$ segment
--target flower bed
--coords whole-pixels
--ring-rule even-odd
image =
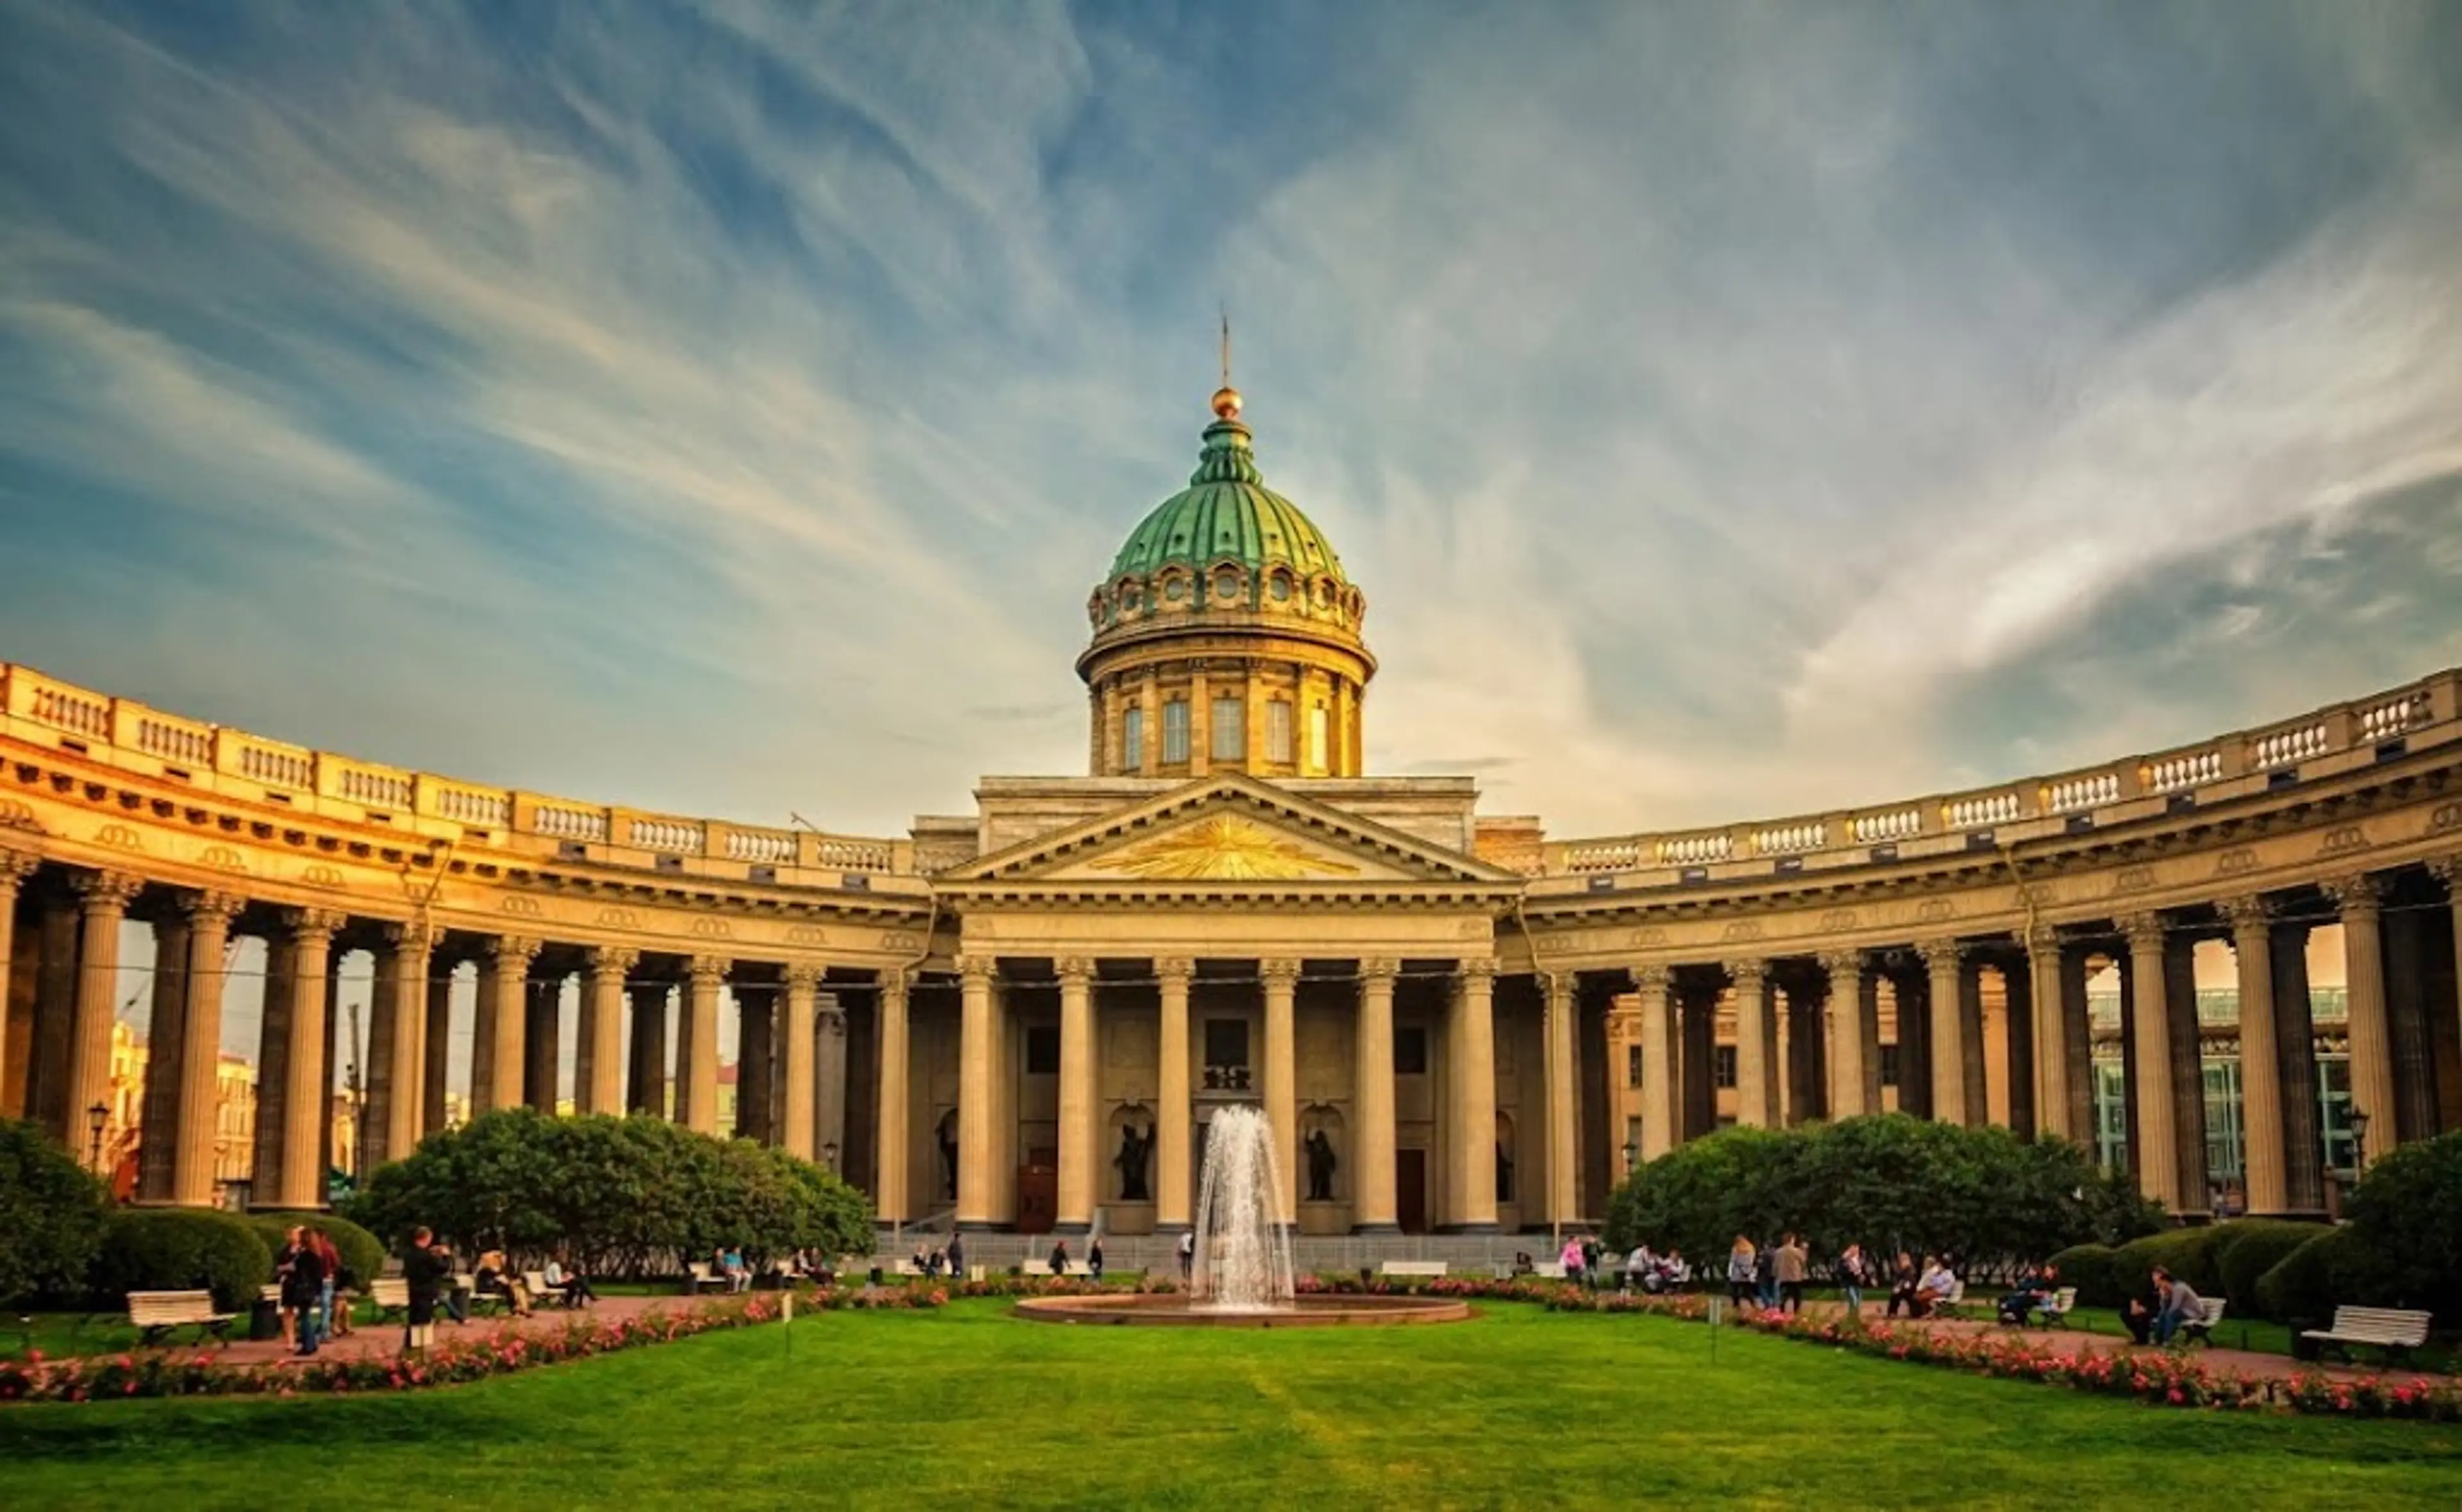
[[[1955,1332],[1884,1320],[1868,1322],[1746,1307],[1727,1313],[1729,1323],[1775,1336],[1883,1357],[2121,1396],[2156,1405],[2231,1410],[2284,1409],[2314,1415],[2462,1421],[2462,1390],[2451,1382],[2388,1374],[2347,1377],[2298,1369],[2285,1376],[2251,1375],[2209,1366],[2180,1351],[2142,1349],[2123,1350],[2065,1350],[2018,1334]],[[1654,1296],[1588,1291],[1570,1284],[1531,1279],[1378,1278],[1363,1284],[1352,1277],[1306,1277],[1303,1290],[1414,1294],[1534,1303],[1561,1311],[1652,1314],[1691,1322],[1708,1321],[1711,1297],[1698,1293]]]

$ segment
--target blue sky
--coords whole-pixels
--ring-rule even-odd
[[[2462,6],[2369,4],[1016,6],[119,6],[19,0],[0,25],[0,656],[183,712],[373,758],[601,801],[874,832],[967,807],[977,774],[1083,770],[1082,602],[1121,536],[1191,468],[1226,302],[1264,470],[1323,525],[1371,597],[1372,767],[1477,774],[1491,811],[1541,812],[1558,835],[1677,826],[1878,800],[2099,759],[2253,724],[2462,660]]]

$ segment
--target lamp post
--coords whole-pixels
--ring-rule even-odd
[[[822,1150],[823,1165],[833,1173],[837,1172],[839,1146],[835,1141],[825,1141]]]
[[[2365,1134],[2370,1120],[2368,1112],[2354,1104],[2347,1117],[2353,1144],[2352,1169],[2355,1181],[2365,1169]]]
[[[98,1100],[86,1111],[90,1135],[89,1169],[99,1175],[102,1143],[110,1111],[107,1104]]]
[[[1637,1141],[1628,1140],[1623,1147],[1625,1161],[1625,1175],[1629,1177],[1636,1168],[1639,1151]]]

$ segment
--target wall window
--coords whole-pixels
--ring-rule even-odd
[[[2349,1173],[2357,1169],[2357,1145],[2349,1120],[2352,1104],[2349,1058],[2347,1052],[2317,1055],[2321,1117],[2325,1169]],[[2371,1117],[2387,1116],[2371,1111]]]
[[[1292,707],[1288,701],[1275,700],[1268,703],[1267,755],[1269,760],[1278,763],[1290,763],[1293,759]]]
[[[1144,712],[1142,707],[1133,706],[1125,711],[1123,726],[1123,748],[1121,765],[1123,769],[1132,772],[1142,769],[1144,766]]]
[[[1628,1088],[1638,1089],[1644,1087],[1643,1072],[1644,1057],[1643,1047],[1637,1044],[1626,1046],[1626,1084]]]
[[[1715,1086],[1719,1089],[1735,1089],[1739,1080],[1737,1047],[1732,1046],[1718,1046],[1714,1048],[1713,1069]]]
[[[1319,770],[1330,769],[1328,754],[1329,712],[1322,702],[1310,707],[1308,733],[1308,763],[1311,768]]]
[[[1163,704],[1162,752],[1161,760],[1164,765],[1185,764],[1189,759],[1190,738],[1188,703],[1183,700],[1174,700]]]
[[[2125,1172],[2130,1167],[2127,1137],[2127,1071],[2118,1045],[2107,1048],[2098,1046],[2092,1065],[2092,1094],[2094,1102],[2096,1156],[2106,1171]]]
[[[1428,1037],[1425,1027],[1417,1026],[1396,1026],[1394,1033],[1394,1070],[1397,1075],[1412,1075],[1426,1074],[1428,1067]]]
[[[1217,696],[1212,702],[1211,758],[1218,761],[1236,761],[1244,757],[1244,700],[1238,696]]]
[[[1883,1088],[1895,1088],[1899,1086],[1899,1047],[1893,1043],[1880,1045],[1880,1081]]]

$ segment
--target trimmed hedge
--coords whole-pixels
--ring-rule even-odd
[[[82,1285],[101,1240],[110,1199],[104,1185],[81,1168],[73,1155],[31,1121],[0,1120],[0,1303],[22,1304],[37,1298],[73,1297]]]
[[[2384,1305],[2435,1310],[2449,1327],[2462,1322],[2462,1130],[2404,1144],[2370,1164],[2344,1204],[2351,1229],[2366,1242],[2373,1264],[2370,1277]]]
[[[2330,1224],[2284,1220],[2244,1219],[2218,1225],[2214,1245],[2215,1266],[2221,1281],[2223,1294],[2235,1313],[2250,1316],[2278,1317],[2265,1306],[2260,1290],[2261,1278],[2307,1242],[2331,1230]]]
[[[2057,1268],[2059,1285],[2077,1286],[2079,1306],[2101,1307],[2118,1307],[2124,1300],[2118,1278],[2118,1251],[2109,1246],[2090,1243],[2073,1246],[2052,1255],[2050,1264]]]
[[[2136,1295],[2151,1290],[2151,1270],[2158,1265],[2186,1280],[2202,1297],[2221,1296],[2221,1282],[2213,1263],[2219,1228],[2209,1226],[2175,1229],[2132,1240],[2117,1249],[2112,1277],[2121,1296]]]
[[[2259,1279],[2258,1293],[2267,1316],[2291,1321],[2322,1321],[2329,1319],[2336,1304],[2365,1305],[2360,1293],[2368,1267],[2365,1242],[2346,1228],[2333,1227],[2300,1244]]]
[[[249,1220],[273,1255],[279,1255],[292,1226],[304,1226],[323,1233],[334,1242],[344,1264],[362,1288],[382,1273],[387,1256],[383,1245],[369,1230],[331,1213],[269,1211],[249,1214]]]
[[[237,1312],[252,1306],[262,1286],[271,1280],[272,1255],[252,1224],[237,1215],[212,1209],[123,1208],[111,1215],[94,1268],[95,1286],[101,1304],[117,1307],[130,1290],[210,1290],[219,1309]]]

